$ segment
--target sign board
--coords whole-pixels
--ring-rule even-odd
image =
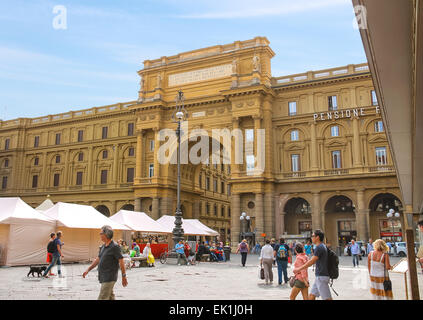
[[[407,258],[402,258],[398,263],[394,265],[391,271],[392,272],[402,273],[406,273],[408,270],[408,262]]]

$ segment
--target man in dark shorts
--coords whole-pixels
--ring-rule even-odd
[[[294,274],[298,273],[302,270],[316,264],[315,274],[316,278],[309,296],[309,300],[315,300],[315,298],[320,296],[324,300],[332,300],[332,298],[329,286],[329,281],[330,281],[327,263],[328,256],[327,255],[327,248],[323,242],[324,238],[324,233],[320,230],[315,230],[312,235],[312,241],[316,246],[313,257],[306,263],[300,267],[293,270]]]
[[[94,268],[98,265],[98,278],[101,285],[100,293],[97,300],[115,300],[115,296],[113,292],[113,289],[118,277],[119,265],[122,272],[122,284],[125,288],[128,283],[127,281],[123,257],[121,253],[121,250],[118,244],[112,240],[113,236],[113,229],[109,226],[103,226],[100,233],[100,237],[104,244],[100,249],[98,256],[83,274],[83,278]]]

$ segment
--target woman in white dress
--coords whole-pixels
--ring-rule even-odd
[[[370,291],[374,300],[393,300],[393,295],[392,290],[384,290],[384,281],[389,279],[388,270],[391,270],[392,268],[389,261],[389,256],[387,252],[389,252],[389,248],[383,240],[379,239],[374,242],[374,251],[370,252],[368,256],[368,266],[370,278]]]

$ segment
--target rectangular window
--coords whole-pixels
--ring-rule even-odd
[[[38,175],[34,175],[32,178],[32,188],[37,188],[38,186]]]
[[[328,99],[328,103],[329,111],[337,110],[338,109],[337,102],[337,96],[329,96]]]
[[[108,157],[108,151],[107,150],[103,150],[102,154],[102,158],[105,159],[109,158]]]
[[[206,190],[210,190],[210,178],[208,177],[206,177]]]
[[[254,129],[247,129],[245,130],[246,138],[246,142],[253,142],[254,140]]]
[[[337,126],[332,126],[331,129],[331,136],[334,137],[338,137],[339,135],[339,127]]]
[[[107,139],[108,133],[108,127],[102,127],[102,139]]]
[[[214,192],[217,192],[217,180],[214,179],[213,182],[214,183],[213,188]]]
[[[154,164],[150,164],[149,167],[149,177],[153,177],[154,175]]]
[[[128,155],[130,156],[134,156],[134,148],[129,148]]]
[[[214,215],[217,216],[218,214],[217,205],[214,205]]]
[[[296,172],[300,171],[300,155],[296,154],[292,154],[294,155],[291,155],[291,168],[292,172]]]
[[[250,172],[254,170],[255,160],[255,159],[254,155],[247,155],[246,158],[246,167],[247,165],[246,170],[248,172]]]
[[[225,215],[225,208],[223,207],[221,207],[221,217],[224,217]]]
[[[61,138],[61,134],[59,133],[57,133],[55,137],[55,144],[58,145],[60,144]]]
[[[127,168],[127,182],[130,183],[134,182],[134,168]]]
[[[380,120],[378,121],[376,121],[375,124],[375,131],[376,133],[383,132],[384,130],[383,122]]]
[[[231,210],[232,209],[228,208],[228,217],[231,217]],[[229,229],[228,234],[230,231]]]
[[[57,155],[55,161],[55,163],[60,163],[61,159],[60,155]]]
[[[7,187],[7,178],[9,177],[5,176],[2,178],[2,189],[6,189]]]
[[[332,167],[335,169],[340,169],[341,167],[341,151],[332,151]]]
[[[134,134],[134,123],[128,123],[128,136],[133,136]]]
[[[83,161],[84,154],[81,152],[78,154],[78,161]]]
[[[34,166],[40,165],[39,164],[39,159],[37,156],[34,160]]]
[[[210,213],[210,206],[208,202],[206,205],[206,214],[209,215]]]
[[[4,163],[4,167],[6,168],[9,167],[9,159],[5,159]]]
[[[10,146],[10,139],[9,138],[5,140],[5,150],[8,150]]]
[[[150,151],[154,151],[155,141],[154,140],[150,140]]]
[[[372,105],[374,106],[378,105],[378,102],[375,90],[371,90],[371,95]]]
[[[78,133],[78,142],[83,142],[83,135],[84,131],[83,130],[79,130]]]
[[[107,177],[108,171],[106,170],[101,170],[101,182],[99,183],[103,184],[107,184]]]
[[[292,130],[291,133],[291,141],[298,141],[299,139],[299,135],[298,130]]]
[[[289,109],[289,116],[293,116],[297,114],[297,103],[295,102],[290,102],[288,103]]]
[[[56,173],[55,175],[54,173],[54,178],[53,185],[54,187],[58,187],[59,186],[60,174]]]
[[[35,136],[34,139],[34,147],[39,147],[39,139],[40,137],[39,136]]]
[[[227,185],[227,195],[230,196],[231,194],[231,186],[229,185]]]
[[[82,185],[83,173],[84,172],[77,172],[76,177],[76,185]]]
[[[200,173],[199,178],[199,187],[201,190],[202,186],[202,176]]]
[[[386,165],[387,163],[386,147],[377,147],[375,151],[376,153],[376,165]]]
[[[221,182],[221,193],[225,193],[225,186],[224,182]]]

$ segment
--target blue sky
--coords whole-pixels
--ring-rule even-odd
[[[367,62],[358,30],[353,27],[354,15],[351,0],[215,0],[211,1],[193,0],[74,0],[70,1],[36,0],[0,1],[0,119],[6,120],[22,117],[35,117],[127,101],[136,100],[139,83],[137,71],[143,68],[142,61],[214,45],[231,43],[237,40],[245,40],[260,36],[267,36],[276,55],[272,60],[272,76],[279,76],[345,65]],[[53,13],[53,8],[59,5],[66,7],[66,29],[54,29],[53,22],[59,13]]]

